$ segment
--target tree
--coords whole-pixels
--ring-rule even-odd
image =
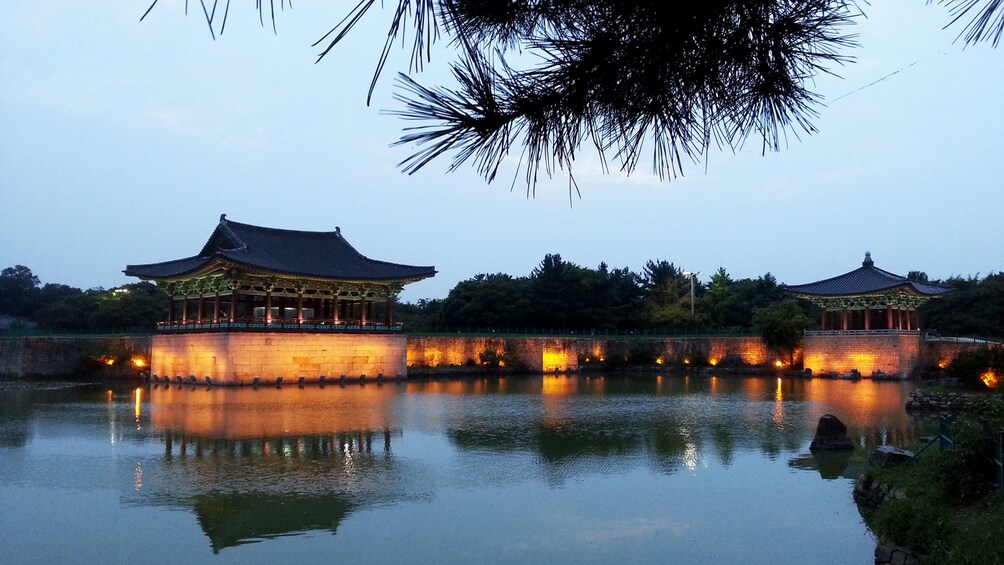
[[[944,334],[962,336],[979,336],[1001,339],[1004,335],[1004,273],[996,273],[987,276],[981,280],[977,277],[952,277],[944,283],[954,287],[955,291],[939,299],[926,302],[919,310],[921,318],[922,327],[934,329]]]
[[[735,288],[735,284],[724,268],[720,267],[718,271],[711,276],[707,290],[702,300],[702,305],[708,314],[711,324],[720,328],[731,327],[735,319],[734,314],[738,306],[739,298]]]
[[[810,322],[795,300],[785,300],[766,307],[755,309],[753,317],[753,325],[767,348],[778,353],[787,355],[790,364],[794,364],[794,353],[801,344],[804,332]]]
[[[690,315],[690,280],[672,263],[662,260],[650,260],[645,265],[642,276],[642,285],[646,302],[646,320],[649,325],[657,327],[691,327],[701,325],[703,318]],[[703,294],[703,286],[695,281],[695,294]]]
[[[13,316],[30,317],[35,312],[38,296],[38,289],[40,281],[27,266],[17,265],[13,267],[4,268],[0,273],[0,313]]]
[[[407,129],[399,143],[416,145],[417,151],[401,164],[411,174],[445,153],[453,152],[452,170],[469,160],[490,183],[505,158],[519,145],[528,189],[532,189],[542,167],[548,176],[558,169],[568,170],[570,191],[575,184],[570,167],[584,144],[593,146],[605,166],[609,157],[619,162],[619,169],[629,174],[647,153],[661,179],[679,175],[686,160],[698,158],[713,145],[736,148],[757,137],[765,149],[778,150],[789,133],[810,132],[820,97],[808,89],[814,77],[850,59],[842,53],[854,42],[844,29],[861,10],[856,0],[709,0],[684,4],[657,0],[398,0],[370,88],[370,95],[397,39],[404,43],[411,23],[411,69],[421,70],[441,29],[457,47],[459,60],[451,65],[457,87],[423,86],[404,74],[399,74],[401,117],[423,123]],[[966,42],[998,41],[1004,28],[1004,4],[998,0],[938,0],[952,10],[953,23],[973,17],[963,32]],[[328,54],[372,8],[376,0],[360,0],[344,19],[314,44],[325,44],[319,59]],[[211,9],[202,1],[203,12],[212,34],[224,32],[230,2],[212,1]],[[275,30],[275,0],[267,4]],[[516,64],[529,60],[540,64],[520,69]],[[266,2],[257,3],[263,26]],[[144,19],[159,0],[153,0]]]

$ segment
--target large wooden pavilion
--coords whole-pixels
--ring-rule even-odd
[[[337,228],[332,232],[314,232],[269,228],[230,221],[224,214],[200,252],[195,256],[158,263],[126,266],[125,274],[155,283],[171,296],[169,311],[154,337],[151,352],[151,376],[176,381],[235,384],[297,380],[301,382],[320,381],[330,378],[402,377],[406,375],[406,341],[401,325],[393,322],[392,303],[405,284],[435,276],[435,267],[405,265],[369,259],[354,249]]]
[[[314,232],[276,229],[234,222],[221,215],[219,223],[200,252],[192,257],[159,263],[127,266],[124,274],[155,282],[172,297],[166,319],[158,328],[163,331],[291,330],[308,331],[393,331],[401,329],[392,320],[392,302],[406,284],[434,276],[433,266],[410,266],[369,259],[354,249],[337,228],[332,232]],[[374,317],[374,304],[382,308],[382,316]]]

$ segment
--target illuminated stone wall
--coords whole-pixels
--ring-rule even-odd
[[[693,356],[714,364],[728,358],[752,365],[773,364],[775,360],[757,337],[686,338],[620,339],[562,338],[497,338],[475,337],[410,337],[408,341],[407,362],[409,367],[455,367],[480,364],[482,352],[493,351],[501,355],[505,351],[509,351],[530,370],[546,372],[564,372],[578,370],[580,359],[602,360],[609,352],[625,350],[641,341],[665,362],[678,362]]]
[[[964,342],[944,340],[932,340],[924,342],[921,351],[921,358],[919,367],[925,369],[946,368],[952,359],[961,352],[973,349],[979,349],[996,346],[993,344],[972,341],[968,342]],[[1004,347],[1000,344],[995,347]]]
[[[153,375],[187,377],[192,374],[202,383],[207,375],[217,384],[248,384],[256,377],[266,384],[282,377],[285,382],[296,382],[302,376],[308,382],[317,382],[322,375],[332,381],[343,375],[357,380],[361,375],[374,379],[381,374],[388,378],[406,376],[406,337],[402,335],[343,335],[288,333],[250,333],[222,332],[218,333],[154,335],[151,351],[151,371]]]
[[[530,370],[549,372],[564,372],[576,370],[578,366],[578,350],[572,342],[578,341],[559,338],[501,338],[479,337],[408,337],[407,365],[419,367],[454,367],[480,365],[483,352],[493,352],[499,357],[503,357],[507,353],[517,359]]]
[[[828,372],[846,373],[855,368],[864,376],[870,376],[875,370],[891,374],[908,375],[921,365],[921,337],[919,332],[902,332],[897,334],[874,334],[870,335],[844,334],[811,335],[806,337],[803,343],[804,367],[812,369],[815,373]]]
[[[126,337],[46,337],[8,337],[0,338],[0,376],[19,378],[69,376],[77,376],[83,362],[102,355],[128,351],[144,358],[148,356],[151,344],[150,336]]]

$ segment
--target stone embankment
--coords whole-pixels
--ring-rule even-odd
[[[76,336],[72,337],[54,336],[42,337],[0,337],[0,378],[68,377],[78,375],[84,363],[104,355],[127,352],[149,359],[151,344],[151,336]]]
[[[872,513],[883,505],[898,500],[905,499],[906,496],[902,489],[895,488],[874,480],[866,474],[862,476],[856,481],[853,492],[853,497],[862,514]],[[874,556],[876,565],[919,565],[920,561],[914,553],[885,536],[878,536]]]
[[[1004,411],[1004,395],[992,395],[962,392],[942,391],[935,391],[919,389],[912,392],[906,404],[906,411],[917,412],[945,413],[962,412],[981,414]]]

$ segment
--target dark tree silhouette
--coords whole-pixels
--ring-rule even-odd
[[[605,168],[610,158],[622,172],[632,173],[642,159],[650,159],[654,172],[664,179],[680,175],[685,161],[697,160],[712,146],[736,148],[753,138],[766,150],[780,149],[789,136],[812,131],[819,97],[807,88],[813,78],[850,59],[844,53],[854,39],[844,28],[860,13],[858,0],[705,0],[685,3],[662,0],[398,0],[370,87],[370,97],[395,43],[411,44],[409,70],[421,70],[441,32],[457,47],[458,60],[451,64],[457,87],[423,86],[405,74],[397,75],[402,91],[396,97],[404,106],[395,113],[418,124],[407,128],[399,143],[413,145],[416,151],[400,164],[410,174],[445,154],[452,154],[451,170],[470,161],[490,183],[511,151],[516,154],[530,192],[542,171],[548,175],[567,170],[570,192],[576,185],[570,168],[582,148],[592,146]],[[1004,27],[1004,3],[999,0],[938,0],[950,9],[954,22],[972,18],[961,34],[966,42],[998,41]],[[376,4],[376,0],[360,0],[341,21],[314,44],[323,47],[318,59],[328,54]],[[201,10],[214,36],[225,29],[230,0],[200,0]],[[276,8],[286,9],[286,0],[257,2],[261,24],[269,17],[274,30]]]

